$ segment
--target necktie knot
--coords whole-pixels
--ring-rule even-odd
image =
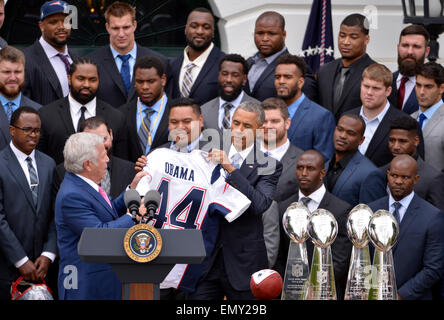
[[[150,118],[151,116],[155,111],[156,110],[152,109],[152,107],[149,107],[144,110],[145,118]]]
[[[422,112],[419,116],[418,121],[421,128],[421,130],[423,126],[423,122],[427,119],[427,116],[423,113]]]
[[[186,67],[185,67],[188,72],[189,72],[197,65],[195,64],[191,62],[192,63],[187,64]]]
[[[128,55],[118,55],[118,58],[121,59],[122,62],[124,63],[128,62],[128,61],[130,58],[131,57],[130,54],[126,54]]]
[[[237,154],[234,154],[231,158],[232,163],[235,168],[238,169],[240,168],[242,159],[241,155],[239,153],[235,153]]]
[[[307,207],[308,204],[311,200],[311,198],[307,197],[302,197],[300,200],[304,205],[305,206]]]
[[[408,77],[404,76],[401,78],[401,86],[404,85],[405,85],[405,83],[410,79]]]

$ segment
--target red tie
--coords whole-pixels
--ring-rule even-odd
[[[98,185],[100,195],[102,196],[112,209],[112,206],[110,201],[106,193],[103,188],[102,188],[99,186]]]
[[[403,76],[401,80],[401,83],[398,92],[398,101],[397,106],[401,111],[402,109],[404,100],[405,92],[405,84],[409,79],[408,77],[404,76]]]

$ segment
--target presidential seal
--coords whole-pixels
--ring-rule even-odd
[[[162,246],[162,239],[159,232],[153,227],[149,225],[145,224],[139,224],[130,228],[125,235],[124,240],[124,249],[127,255],[133,260],[137,262],[143,263],[148,262],[156,258],[159,254],[161,250]]]

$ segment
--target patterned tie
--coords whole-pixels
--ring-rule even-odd
[[[111,187],[110,174],[108,169],[107,169],[104,177],[101,181],[100,185],[108,195],[110,192]]]
[[[223,128],[226,129],[230,129],[231,127],[231,116],[230,112],[231,110],[234,106],[230,103],[227,102],[223,104],[224,112],[224,117],[222,123]]]
[[[393,215],[397,221],[399,226],[400,222],[401,223],[400,219],[400,215],[399,210],[400,209],[402,205],[398,202],[395,202],[391,205],[394,207]]]
[[[340,72],[340,76],[335,87],[334,94],[334,105],[336,106],[339,102],[342,95],[343,89],[344,86],[349,74],[350,70],[349,68],[342,67]]]
[[[231,157],[232,165],[237,169],[241,168],[242,158],[239,153],[237,153],[235,154]]]
[[[189,97],[190,92],[193,84],[193,79],[191,73],[192,69],[197,66],[193,63],[189,63],[185,68],[184,78],[183,79],[181,89],[181,93],[183,97]]]
[[[77,132],[80,132],[80,128],[81,124],[85,121],[85,114],[86,110],[87,110],[85,106],[82,106],[81,109],[81,115],[78,122],[77,127]]]
[[[425,119],[427,119],[426,115],[423,113],[422,112],[419,116],[419,119],[418,120],[420,128],[423,129],[423,123]]]
[[[13,111],[13,107],[14,103],[10,101],[6,103],[7,109],[7,110],[6,114],[8,119],[8,123],[10,122]]]
[[[70,63],[68,59],[64,54],[60,53],[58,53],[57,56],[61,59],[65,66],[65,68],[67,75],[69,75],[70,67]]]
[[[129,90],[131,83],[130,69],[129,64],[129,60],[131,56],[128,54],[126,55],[118,55],[118,58],[120,58],[122,62],[120,73],[122,79],[125,87],[126,93],[128,95]]]
[[[112,208],[111,202],[110,201],[107,195],[107,194],[102,187],[98,186],[99,192],[100,194],[105,200],[109,205]]]
[[[304,205],[305,206],[308,208],[308,204],[312,199],[308,197],[302,197],[300,200]]]
[[[28,167],[29,174],[30,178],[30,188],[32,193],[32,197],[34,202],[34,205],[37,206],[38,198],[38,179],[37,174],[34,167],[32,163],[32,159],[29,157],[28,157],[24,160],[26,160]]]
[[[143,122],[140,126],[138,133],[140,144],[142,148],[144,155],[145,153],[149,135],[150,135],[151,123],[151,115],[156,111],[149,107],[144,110],[145,116],[142,120]]]
[[[401,83],[398,92],[398,101],[397,105],[398,109],[402,110],[403,102],[404,102],[405,90],[405,84],[409,79],[408,77],[404,76],[403,76],[401,80]]]

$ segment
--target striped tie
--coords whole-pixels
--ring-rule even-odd
[[[9,123],[13,112],[13,107],[14,103],[10,101],[6,103],[7,109],[7,110],[6,114],[8,119],[8,123]]]
[[[148,141],[148,138],[150,134],[151,124],[151,115],[156,111],[149,107],[144,110],[145,116],[142,120],[142,122],[138,131],[138,133],[140,144],[144,155],[146,153],[146,149]]]
[[[181,91],[183,97],[189,97],[190,92],[193,84],[193,79],[191,74],[191,70],[196,66],[194,63],[189,63],[185,68],[185,72],[184,77],[182,82]]]
[[[224,129],[230,129],[231,127],[231,110],[234,106],[230,103],[227,102],[223,104],[224,112],[224,117],[222,121],[222,125]]]
[[[35,206],[37,206],[38,198],[38,179],[37,174],[34,167],[32,163],[32,159],[29,157],[28,157],[25,159],[28,165],[28,167],[30,178],[30,186],[34,203]]]

